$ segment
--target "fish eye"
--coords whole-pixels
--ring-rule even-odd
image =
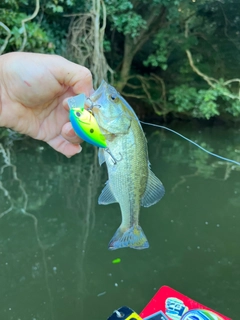
[[[81,115],[79,112],[76,112],[76,114],[79,118]]]
[[[116,95],[112,94],[111,93],[110,98],[111,100],[115,102],[119,101],[118,100],[118,97]]]
[[[93,133],[94,131],[94,129],[92,127],[90,130],[90,133]]]

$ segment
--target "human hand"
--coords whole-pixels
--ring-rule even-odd
[[[92,77],[90,71],[86,68],[71,62],[59,56],[43,54],[14,52],[0,56],[0,126],[9,128],[37,139],[47,142],[51,147],[69,157],[81,151],[80,140],[74,132],[68,117],[70,117],[66,108],[66,98],[81,93],[85,93],[88,97],[92,89]]]

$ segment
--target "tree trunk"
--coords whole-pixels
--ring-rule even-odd
[[[150,38],[152,36],[164,25],[165,21],[166,11],[166,7],[161,7],[159,16],[153,11],[157,9],[153,9],[151,13],[150,11],[147,21],[146,29],[142,29],[140,33],[137,37],[133,39],[130,34],[125,36],[124,48],[124,52],[121,70],[120,73],[120,80],[116,83],[117,90],[121,93],[123,89],[127,83],[130,73],[132,62],[136,54]]]
[[[134,58],[135,53],[133,49],[133,40],[130,36],[126,35],[125,38],[124,46],[124,50],[123,61],[121,70],[120,75],[120,79],[116,86],[117,89],[120,93],[122,90],[126,84],[129,76],[133,58]]]

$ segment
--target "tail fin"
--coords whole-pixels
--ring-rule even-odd
[[[134,225],[126,231],[125,232],[121,231],[121,228],[118,228],[118,229],[111,240],[108,246],[109,250],[115,250],[121,248],[128,247],[139,250],[149,248],[149,244],[147,239],[142,229],[139,225]]]

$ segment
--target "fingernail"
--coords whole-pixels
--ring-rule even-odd
[[[82,149],[81,145],[78,145],[79,148],[77,152],[76,150],[75,153],[71,155],[66,155],[67,158],[70,158],[75,155],[81,152],[82,150]],[[75,144],[75,146],[76,146],[76,145]]]

